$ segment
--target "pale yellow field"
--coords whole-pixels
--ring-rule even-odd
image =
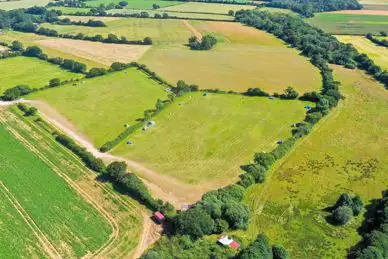
[[[372,58],[377,65],[384,69],[388,69],[388,49],[384,47],[378,46],[373,43],[369,40],[367,39],[363,36],[353,36],[343,35],[339,35],[335,37],[341,41],[341,42],[346,43],[351,43],[359,52],[367,54],[370,58]]]

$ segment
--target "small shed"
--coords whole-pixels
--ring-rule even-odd
[[[157,222],[162,223],[165,219],[165,217],[161,212],[157,211],[154,213],[154,217]]]
[[[228,246],[233,249],[238,249],[240,246],[240,244],[227,236],[223,236],[217,240],[218,243],[224,246]]]
[[[278,140],[276,143],[279,145],[283,144],[283,140]]]

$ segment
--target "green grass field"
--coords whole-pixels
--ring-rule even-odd
[[[388,20],[387,16],[379,15],[346,14],[334,13],[318,13],[314,17],[307,20],[310,24],[322,29],[326,32],[333,34],[343,34],[360,35],[364,35],[368,33],[374,33],[376,34],[387,29],[388,24]]]
[[[320,88],[320,75],[318,70],[314,67],[294,49],[288,48],[284,43],[268,33],[244,26],[238,23],[210,22],[190,21],[191,26],[201,34],[214,34],[218,39],[219,43],[212,51],[193,51],[181,43],[151,49],[139,60],[146,64],[153,70],[172,82],[183,79],[191,83],[197,84],[202,88],[216,88],[239,91],[245,91],[250,87],[260,87],[270,92],[282,92],[287,86],[291,85],[300,92],[312,91]],[[283,76],[278,76],[280,70]]]
[[[79,78],[83,75],[69,72],[63,70],[57,66],[41,60],[35,58],[19,57],[14,58],[0,60],[0,72],[1,76],[0,83],[0,93],[2,94],[5,90],[18,85],[28,85],[34,88],[39,88],[48,85],[49,81],[54,78],[58,78],[62,80],[74,78]]]
[[[177,99],[175,103],[165,109],[155,118],[156,126],[146,131],[140,131],[129,139],[135,142],[133,146],[129,146],[124,142],[112,153],[137,161],[161,174],[171,176],[183,182],[194,184],[213,184],[215,188],[235,181],[240,172],[239,165],[251,161],[255,151],[268,151],[275,147],[277,140],[285,138],[291,134],[291,124],[302,120],[305,114],[304,102],[294,101],[271,100],[267,98],[245,97],[238,95],[223,95],[211,94],[206,97],[199,93],[193,93]]]
[[[56,6],[54,7],[50,7],[47,9],[53,10],[57,10],[62,12],[62,14],[74,14],[78,12],[84,13],[88,13],[90,10],[90,8],[78,8],[68,7],[60,6]]]
[[[7,10],[23,8],[28,8],[34,6],[44,6],[48,4],[51,0],[22,0],[18,1],[0,2],[0,9]]]
[[[187,3],[163,8],[160,10],[179,12],[189,12],[208,13],[212,13],[227,14],[231,10],[236,11],[244,9],[252,9],[256,8],[255,6],[243,5],[221,4],[207,3],[193,2],[189,2]]]
[[[2,127],[0,127],[0,154],[2,162],[0,180],[9,190],[36,224],[62,256],[70,258],[85,256],[89,251],[95,251],[107,241],[112,230],[110,226],[94,208],[83,200],[79,195],[46,164],[33,153],[29,151]]]
[[[3,258],[49,258],[44,252],[37,238],[34,234],[32,230],[30,229],[17,210],[12,204],[5,194],[0,190],[0,209],[1,207],[0,225],[4,227],[2,227],[2,233],[0,236],[0,257]]]
[[[268,178],[264,184],[254,186],[246,195],[246,202],[251,208],[253,217],[248,231],[241,234],[253,239],[258,234],[264,232],[273,240],[284,245],[291,253],[293,258],[345,258],[348,249],[357,243],[362,238],[358,235],[357,230],[363,219],[363,215],[352,219],[350,223],[343,227],[336,227],[327,223],[325,219],[330,213],[322,211],[327,207],[333,205],[341,193],[355,193],[360,195],[365,204],[369,204],[370,199],[381,197],[381,192],[387,188],[388,182],[386,175],[388,168],[388,158],[386,154],[388,147],[388,92],[374,80],[358,71],[334,67],[334,78],[342,83],[341,91],[346,97],[332,113],[315,127],[312,133],[300,142],[293,151],[275,165],[268,174]]]
[[[156,4],[160,6],[160,7],[164,7],[182,4],[182,2],[177,1],[173,1],[153,0],[127,0],[128,4],[125,8],[134,9],[153,9],[153,4]],[[122,1],[120,0],[95,0],[91,1],[86,1],[87,6],[97,7],[101,5],[102,4],[106,5],[112,3],[117,4]]]
[[[30,99],[42,101],[49,105],[62,115],[66,117],[70,124],[75,126],[76,130],[89,139],[98,147],[108,141],[113,139],[125,130],[124,124],[134,124],[136,119],[142,118],[146,109],[154,109],[157,98],[167,99],[167,94],[162,86],[150,79],[143,73],[135,69],[127,69],[127,70],[87,80],[77,86],[69,85],[36,93],[27,97]],[[50,110],[46,110],[46,113],[53,115]]]
[[[147,12],[151,16],[155,16],[153,15],[158,14],[162,15],[166,13],[171,17],[187,18],[194,19],[204,19],[225,20],[230,20],[230,21],[234,20],[234,17],[225,15],[223,14],[214,14],[194,13],[173,12],[163,11],[146,10],[128,9],[112,9],[114,10],[109,10],[108,13],[113,13],[113,14],[117,13],[122,14],[130,14],[142,12]]]
[[[337,39],[344,43],[350,43],[361,53],[367,54],[372,60],[384,70],[388,70],[388,49],[385,47],[379,46],[375,44],[363,36],[349,36],[345,35],[339,36],[338,34]]]
[[[102,34],[105,38],[110,32],[119,36],[124,36],[131,40],[141,40],[148,36],[152,38],[154,42],[154,46],[164,45],[174,43],[185,43],[190,36],[190,31],[185,26],[181,20],[170,20],[148,19],[137,19],[119,18],[115,19],[110,17],[105,18],[103,17],[96,17],[93,19],[103,20],[107,25],[107,27],[97,27],[75,26],[64,26],[48,24],[43,24],[42,27],[51,28],[56,30],[61,33],[68,33],[72,34],[83,33],[89,35]]]

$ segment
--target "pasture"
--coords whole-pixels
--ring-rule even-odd
[[[383,15],[350,14],[328,13],[318,13],[313,18],[307,19],[309,23],[329,33],[334,34],[364,35],[368,33],[372,33],[377,34],[381,31],[385,31],[388,25],[388,20],[387,16]]]
[[[386,0],[363,0],[359,2],[363,5],[363,9],[366,10],[384,10],[388,11],[388,1]]]
[[[161,10],[177,12],[188,12],[203,13],[207,13],[228,14],[229,10],[236,11],[243,9],[253,9],[257,8],[255,6],[243,5],[222,4],[210,3],[193,2],[190,2],[182,4],[163,8]]]
[[[15,1],[0,1],[0,9],[7,10],[17,9],[22,8],[28,8],[34,6],[44,6],[48,4],[51,0],[17,0]]]
[[[335,110],[318,124],[309,135],[298,144],[290,154],[276,163],[275,167],[269,172],[266,183],[257,185],[251,188],[246,196],[245,201],[251,207],[253,217],[248,231],[240,234],[253,239],[258,234],[264,232],[272,239],[284,245],[294,258],[344,258],[347,254],[347,250],[361,240],[357,231],[363,220],[363,211],[360,216],[352,219],[349,224],[343,227],[338,227],[328,224],[325,217],[331,214],[323,209],[333,205],[342,192],[359,194],[366,205],[373,199],[379,197],[388,184],[386,173],[388,169],[388,160],[386,153],[388,146],[388,94],[386,89],[371,78],[356,70],[348,70],[338,67],[334,67],[334,78],[342,83],[341,91],[346,97]]]
[[[210,33],[218,38],[219,43],[212,51],[193,51],[182,44],[177,44],[153,48],[142,57],[140,61],[165,78],[172,82],[182,79],[190,83],[197,84],[201,89],[216,88],[244,92],[250,87],[259,87],[270,92],[282,92],[287,86],[292,85],[299,93],[319,89],[321,81],[319,71],[295,50],[287,47],[283,42],[268,33],[236,23],[189,21],[189,28],[202,35]],[[283,76],[278,76],[280,70]]]
[[[124,1],[128,3],[129,4],[125,7],[131,9],[153,9],[153,5],[155,4],[160,6],[161,7],[165,7],[182,4],[182,2],[178,1],[173,1],[153,0],[130,0],[128,1]],[[102,0],[95,0],[91,1],[87,1],[85,2],[87,6],[93,7],[97,7],[101,5],[102,4],[106,5],[111,3],[118,4],[122,1],[120,0],[108,0],[110,1]]]
[[[114,138],[125,130],[124,124],[134,124],[137,119],[142,118],[146,109],[154,109],[157,98],[167,99],[167,94],[164,87],[149,78],[144,73],[132,68],[124,71],[112,73],[104,76],[85,80],[76,85],[69,85],[32,94],[27,99],[41,101],[36,104],[42,111],[59,120],[75,130],[88,139],[97,147]]]
[[[252,160],[253,154],[259,151],[269,151],[276,146],[276,141],[288,137],[291,133],[291,125],[303,119],[305,114],[304,103],[297,101],[273,100],[263,97],[246,97],[239,95],[211,94],[205,96],[201,93],[192,93],[179,98],[154,118],[157,125],[146,131],[140,131],[128,138],[134,142],[134,146],[129,146],[124,141],[115,149],[113,153],[137,162],[153,170],[159,174],[169,177],[184,183],[193,185],[210,190],[236,181],[240,172],[239,166]],[[144,176],[148,181],[155,181],[155,179],[148,179]],[[161,187],[169,190],[167,186]]]
[[[0,180],[8,191],[14,198],[22,208],[23,214],[28,214],[42,234],[46,236],[49,241],[59,255],[66,258],[82,257],[88,253],[92,253],[102,246],[106,242],[107,242],[112,231],[111,227],[98,211],[88,203],[71,187],[47,164],[15,139],[11,133],[7,132],[4,127],[0,127],[0,154],[2,161]]]
[[[235,17],[222,14],[207,14],[203,13],[175,12],[164,11],[152,10],[147,10],[127,9],[113,9],[108,11],[108,13],[116,14],[137,14],[141,12],[146,12],[151,16],[155,16],[153,15],[158,14],[162,15],[166,13],[171,17],[187,18],[194,19],[203,19],[224,20],[229,20],[231,21],[235,19],[233,18]]]
[[[77,12],[82,13],[88,13],[90,10],[90,8],[79,8],[71,7],[57,6],[53,6],[55,7],[51,7],[47,8],[50,10],[54,10],[61,11],[63,15],[64,14],[76,14]]]
[[[339,35],[335,37],[340,41],[344,43],[349,43],[351,44],[361,53],[367,54],[374,62],[384,70],[388,70],[388,49],[385,47],[379,46],[375,44],[363,36],[351,36],[343,35],[341,36]]]
[[[39,88],[48,85],[49,81],[54,78],[59,78],[61,81],[66,80],[74,79],[82,77],[84,75],[68,72],[62,69],[55,65],[49,63],[45,61],[42,61],[36,58],[20,57],[15,57],[2,60],[0,60],[0,94],[2,94],[5,90],[13,87],[17,85],[27,85],[33,88]]]

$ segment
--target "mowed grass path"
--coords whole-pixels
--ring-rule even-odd
[[[42,61],[36,58],[18,57],[14,57],[16,58],[11,58],[0,60],[0,94],[2,94],[5,90],[13,87],[17,85],[27,85],[33,88],[39,88],[48,85],[49,81],[54,78],[58,78],[62,81],[64,80],[68,80],[72,78],[76,79],[81,77],[84,75],[72,73],[62,69],[55,65],[49,63],[45,61]]]
[[[0,157],[2,162],[0,166],[0,179],[18,201],[24,209],[48,238],[61,255],[68,258],[81,257],[90,252],[96,251],[101,246],[108,240],[112,230],[110,226],[94,208],[83,200],[79,195],[46,164],[33,153],[27,149],[2,127],[0,127]],[[11,226],[3,226],[6,228]]]
[[[190,83],[197,84],[201,89],[216,88],[242,92],[251,87],[259,87],[269,92],[282,92],[286,87],[291,85],[300,93],[320,89],[321,79],[320,72],[295,50],[287,47],[282,41],[267,33],[238,23],[190,21],[189,23],[202,35],[209,34],[215,35],[219,42],[213,50],[207,51],[193,51],[183,44],[172,44],[151,49],[140,60],[162,76],[172,82],[182,79]]]
[[[223,95],[211,94],[206,97],[199,93],[193,93],[177,99],[175,103],[165,109],[155,118],[156,126],[146,131],[140,131],[129,139],[135,142],[133,146],[128,146],[124,141],[113,153],[136,161],[159,173],[170,176],[186,183],[212,185],[216,188],[228,183],[235,182],[240,172],[239,166],[252,160],[254,152],[269,151],[276,146],[275,142],[280,139],[284,139],[291,134],[291,124],[303,120],[305,113],[303,102],[295,101],[270,100],[266,98],[246,97],[239,95]]]
[[[83,135],[91,140],[94,145],[98,147],[108,141],[113,139],[125,130],[124,124],[134,124],[136,119],[143,118],[145,109],[154,109],[157,98],[167,99],[167,94],[164,87],[147,77],[147,75],[133,68],[99,77],[87,80],[75,86],[71,85],[55,88],[33,94],[27,97],[30,99],[42,101],[49,105],[66,118],[75,129]],[[57,114],[43,105],[41,109],[50,115],[56,117]]]
[[[322,210],[333,205],[341,193],[355,193],[360,195],[365,204],[369,204],[370,200],[381,197],[381,192],[387,188],[388,182],[386,175],[388,168],[388,92],[380,84],[358,71],[334,67],[334,78],[342,83],[341,91],[346,97],[331,114],[316,126],[311,134],[300,142],[290,154],[278,163],[269,173],[266,183],[254,186],[246,196],[246,202],[251,208],[253,217],[248,231],[242,234],[254,239],[257,234],[264,232],[273,240],[284,245],[291,253],[294,258],[346,258],[347,250],[358,242],[362,238],[356,233],[363,220],[362,215],[351,220],[349,224],[344,227],[336,227],[327,223],[325,217],[331,214]]]
[[[37,238],[17,210],[12,204],[5,194],[0,190],[0,207],[1,211],[0,222],[2,235],[1,233],[0,238],[0,258],[49,258],[44,252],[43,248],[40,244]]]
[[[314,17],[307,20],[308,22],[317,27],[320,28],[326,32],[333,34],[341,34],[360,35],[364,35],[368,33],[372,33],[377,34],[381,31],[385,31],[388,26],[388,17],[383,15],[374,15],[352,14],[326,13],[318,13]]]
[[[349,43],[353,45],[359,52],[366,54],[379,66],[383,69],[387,70],[388,68],[388,48],[376,45],[364,36],[355,36],[339,35],[338,34],[337,39],[344,43]]]

